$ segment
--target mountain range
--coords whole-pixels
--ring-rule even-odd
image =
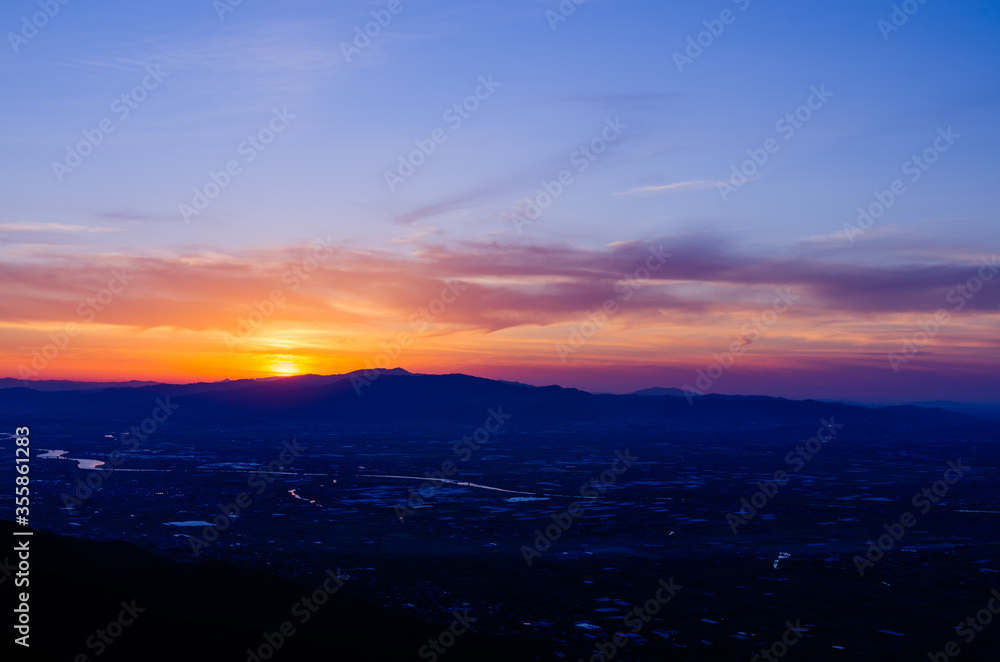
[[[676,428],[746,429],[816,423],[822,418],[848,419],[859,425],[898,429],[980,427],[988,422],[979,416],[948,410],[939,406],[924,407],[910,406],[866,407],[849,403],[788,399],[768,396],[708,395],[689,397],[680,389],[654,388],[623,395],[593,393],[557,386],[537,386],[456,374],[417,374],[396,368],[334,375],[310,375],[182,384],[128,382],[107,384],[70,383],[57,391],[49,381],[40,387],[19,385],[0,389],[0,415],[17,420],[43,417],[48,421],[133,423],[148,416],[158,400],[167,401],[184,415],[177,418],[191,425],[208,425],[219,422],[253,425],[329,423],[349,426],[471,423],[482,419],[487,409],[500,407],[515,417],[516,425],[571,425],[577,423],[616,425],[664,425]]]

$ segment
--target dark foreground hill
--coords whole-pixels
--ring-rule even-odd
[[[274,643],[283,623],[290,623],[296,631],[279,645],[274,659],[290,661],[345,660],[343,661],[431,659],[417,654],[430,638],[438,639],[448,624],[424,624],[399,610],[371,604],[353,593],[349,580],[321,606],[307,609],[300,603],[322,585],[323,571],[312,584],[299,583],[219,561],[184,564],[169,563],[130,544],[86,541],[38,531],[30,538],[30,586],[15,589],[29,592],[31,627],[28,650],[8,643],[17,650],[15,659],[50,662],[118,662],[211,662],[252,660],[246,650],[258,650],[269,637]],[[495,642],[471,630],[461,634],[461,645],[447,651],[447,660],[510,660]],[[0,571],[5,606],[15,601],[14,577]],[[13,523],[0,520],[0,537],[15,541]],[[545,642],[522,642],[536,650],[545,650]],[[124,611],[124,627],[114,624]]]

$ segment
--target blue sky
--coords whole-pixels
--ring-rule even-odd
[[[563,168],[575,148],[597,136],[606,118],[620,117],[630,129],[531,229],[540,237],[573,237],[589,246],[657,232],[709,228],[785,242],[835,232],[853,218],[853,209],[898,175],[899,164],[931,143],[938,127],[952,126],[963,138],[891,211],[885,222],[918,228],[947,219],[974,232],[991,231],[993,159],[997,151],[997,2],[928,2],[886,41],[876,23],[891,16],[891,3],[854,2],[823,5],[781,2],[728,3],[585,2],[553,31],[544,12],[558,9],[558,2],[409,2],[350,64],[338,47],[386,3],[247,2],[218,18],[211,2],[69,3],[16,54],[7,47],[0,81],[11,93],[3,105],[3,222],[103,226],[128,229],[98,240],[138,246],[179,244],[263,245],[328,235],[379,246],[432,228],[445,239],[510,233],[505,214]],[[774,123],[805,101],[812,86],[824,85],[834,96],[761,169],[761,176],[724,202],[715,187],[615,196],[638,187],[725,179],[750,149],[775,136]],[[263,126],[274,107],[287,107],[297,118],[190,227],[179,227],[177,207],[232,157],[243,138]],[[490,73],[502,86],[392,195],[382,174],[442,122],[442,112],[474,91],[478,77]],[[138,84],[151,64],[169,74],[77,170],[58,183],[50,165],[110,112],[111,101]],[[671,56],[727,8],[736,18],[695,61],[679,73]],[[36,4],[15,1],[0,12],[0,25],[15,30]],[[400,225],[400,216],[459,198],[465,200],[447,212]]]

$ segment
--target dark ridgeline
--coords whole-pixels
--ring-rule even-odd
[[[679,389],[648,389],[629,395],[596,394],[557,386],[539,387],[456,374],[442,375],[413,374],[396,369],[378,372],[377,377],[362,371],[345,375],[321,376],[315,375],[206,383],[62,391],[40,391],[22,386],[0,389],[0,415],[42,417],[47,421],[111,421],[129,423],[145,418],[156,398],[167,398],[183,409],[183,424],[235,426],[282,423],[301,424],[321,422],[356,427],[418,423],[471,423],[482,418],[484,410],[499,405],[514,415],[517,426],[583,423],[668,425],[670,429],[751,429],[815,424],[822,418],[850,419],[853,426],[899,431],[932,427],[979,427],[983,420],[942,409],[907,406],[872,408],[831,402],[758,396],[704,395],[688,400]]]

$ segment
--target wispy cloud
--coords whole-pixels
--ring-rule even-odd
[[[693,190],[699,190],[713,187],[723,182],[710,181],[706,180],[690,180],[692,181],[679,182],[662,185],[655,185],[638,187],[625,191],[612,194],[618,196],[641,194],[645,193],[647,194]]]
[[[564,245],[526,245],[493,241],[469,242],[454,247],[426,242],[409,255],[339,246],[325,267],[315,272],[279,315],[289,324],[338,324],[355,329],[387,327],[404,322],[414,309],[437,296],[450,278],[467,283],[461,306],[451,306],[438,320],[446,327],[489,332],[517,326],[545,326],[574,320],[616,294],[616,284],[647,262],[651,246],[673,255],[628,304],[621,320],[667,314],[707,320],[756,306],[777,287],[788,287],[802,298],[794,315],[859,315],[874,322],[897,315],[922,314],[942,305],[951,290],[978,272],[982,257],[973,261],[899,262],[882,254],[866,264],[825,258],[808,246],[759,246],[752,250],[707,233],[617,243],[596,250]],[[112,268],[123,268],[136,277],[120,304],[101,318],[107,323],[146,328],[169,326],[197,331],[226,328],[243,306],[273,290],[310,250],[299,245],[232,253],[210,252],[145,255],[108,255],[101,259],[65,254],[30,260],[13,269],[0,269],[0,279],[11,288],[7,314],[29,323],[59,320],[69,304],[101,288]],[[1000,288],[984,287],[964,309],[964,314],[994,316],[1000,308]]]

